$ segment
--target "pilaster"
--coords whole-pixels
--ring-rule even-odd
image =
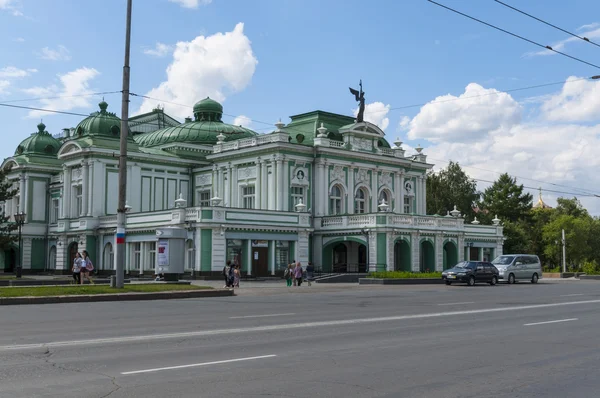
[[[413,272],[419,272],[420,268],[420,243],[419,241],[420,237],[418,232],[411,232],[411,247],[412,269]]]
[[[404,184],[405,180],[404,179],[404,171],[401,171],[397,174],[399,174],[399,187],[398,185],[399,193],[399,210],[396,211],[399,213],[404,213],[404,191],[405,193]]]
[[[262,198],[262,161],[260,157],[256,159],[256,165],[255,200],[255,208],[260,209],[262,208],[261,202]]]
[[[435,238],[435,267],[436,271],[440,272],[443,271],[443,244],[444,236],[441,232],[437,232]]]
[[[89,187],[88,189],[89,183],[88,179],[89,177],[89,171],[88,164],[87,160],[83,160],[81,164],[82,170],[82,199],[81,214],[77,214],[77,217],[79,217],[87,215],[88,205]]]

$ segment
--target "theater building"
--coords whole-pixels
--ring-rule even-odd
[[[290,261],[312,262],[326,272],[351,272],[373,270],[440,271],[463,259],[490,259],[502,253],[503,235],[499,219],[492,225],[466,224],[457,211],[444,215],[426,215],[427,171],[432,168],[421,148],[407,155],[398,140],[392,148],[381,129],[368,122],[356,123],[353,117],[318,111],[291,116],[289,123],[276,123],[273,132],[261,135],[247,128],[222,122],[223,106],[208,97],[194,105],[193,116],[181,123],[159,109],[130,119],[128,136],[126,250],[126,269],[129,274],[153,273],[156,261],[156,229],[171,226],[187,229],[185,270],[198,274],[219,273],[227,259],[238,261],[245,273],[257,276],[276,275]],[[52,136],[41,123],[33,134],[26,137],[2,166],[19,195],[1,205],[6,214],[26,213],[22,243],[0,253],[0,269],[10,272],[21,255],[24,272],[56,271],[61,273],[70,270],[75,252],[86,249],[99,270],[114,270],[120,121],[103,100],[97,110],[74,127]]]

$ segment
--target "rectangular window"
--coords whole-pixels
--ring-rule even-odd
[[[147,244],[149,249],[148,254],[148,259],[149,263],[147,269],[150,270],[154,270],[156,266],[156,242],[151,242]]]
[[[81,216],[83,212],[82,201],[82,187],[82,185],[75,186],[75,191],[74,189],[75,194],[76,204],[75,210],[76,212],[75,216],[77,217]]]
[[[288,241],[276,241],[275,260],[276,266],[276,270],[285,270],[285,269],[292,259],[290,259],[290,245]]]
[[[248,209],[254,209],[255,207],[255,187],[253,186],[248,186],[244,187],[242,192],[243,200],[243,208]]]
[[[330,200],[330,214],[333,215],[337,215],[342,213],[341,198],[331,197]]]
[[[404,200],[404,213],[407,214],[411,214],[412,212],[412,198],[408,197],[405,197]]]
[[[50,223],[53,224],[57,223],[57,222],[59,218],[59,199],[52,199],[50,214]]]
[[[299,204],[301,200],[303,204],[307,204],[305,203],[304,194],[304,188],[302,187],[292,187],[291,189],[291,193],[293,209],[295,210],[295,206]]]
[[[209,190],[205,190],[207,191],[198,191],[197,199],[198,201],[198,205],[201,207],[210,207],[211,205],[210,198],[211,200],[211,194]]]
[[[131,247],[132,248],[131,269],[138,270],[140,269],[141,255],[141,243],[137,242],[139,243],[133,243]]]

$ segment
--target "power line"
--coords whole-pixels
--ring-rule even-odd
[[[43,97],[23,99],[11,100],[6,101],[2,101],[3,104],[19,102],[24,102],[55,99],[69,98],[80,97],[95,96],[113,94],[120,93],[120,91],[108,91],[106,92],[102,92],[82,94],[72,95],[63,95],[48,97]]]
[[[598,197],[598,195],[590,194],[583,194],[575,192],[558,191],[558,190],[545,189],[544,191],[552,193],[566,194],[569,195],[576,195],[580,197]],[[482,179],[470,178],[473,180],[480,182],[484,182],[493,184],[494,182],[495,181],[491,181]],[[532,187],[524,185],[523,184],[523,188],[536,190],[540,188],[538,187]]]
[[[554,49],[548,45],[544,45],[511,32],[466,14],[449,7],[436,2],[432,0],[427,0],[429,2],[453,12],[475,21],[520,39],[535,45],[542,48],[549,50],[574,60],[588,65],[596,68],[600,69],[600,66],[583,60],[560,51]]]
[[[583,37],[566,30],[548,22],[534,16],[528,13],[523,11],[503,2],[498,0],[493,0],[500,4],[511,9],[529,17],[538,21],[554,28],[570,35],[594,45],[600,47],[600,45],[592,41],[586,37]]]
[[[581,192],[558,192],[561,193],[565,193],[582,195],[589,196],[597,196],[596,193],[600,193],[586,189],[579,188],[561,184],[554,183],[521,176],[513,175],[506,173],[511,177],[525,180],[537,182],[553,186],[567,188]],[[478,167],[474,166],[469,166],[461,165],[461,167],[468,169],[474,169],[484,171],[501,175],[505,173],[488,169]],[[450,163],[450,161],[438,159],[435,159],[430,157],[428,158],[436,162]],[[474,180],[485,182],[489,182],[491,181],[481,180],[476,179]],[[545,191],[551,192],[551,190],[547,190]],[[539,189],[537,188],[530,188],[533,189]]]
[[[0,103],[0,106],[22,109],[40,111],[51,113],[63,114],[67,115],[80,116],[87,117],[91,115],[85,114],[62,111],[47,109],[31,107],[14,105],[4,103]]]

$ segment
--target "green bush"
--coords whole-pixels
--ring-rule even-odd
[[[441,272],[425,272],[419,273],[415,272],[393,271],[383,271],[381,272],[371,272],[368,277],[370,278],[385,279],[409,279],[414,278],[414,279],[437,278],[441,278]]]
[[[597,263],[594,261],[586,261],[583,263],[582,270],[583,272],[588,275],[600,274],[600,270]]]

